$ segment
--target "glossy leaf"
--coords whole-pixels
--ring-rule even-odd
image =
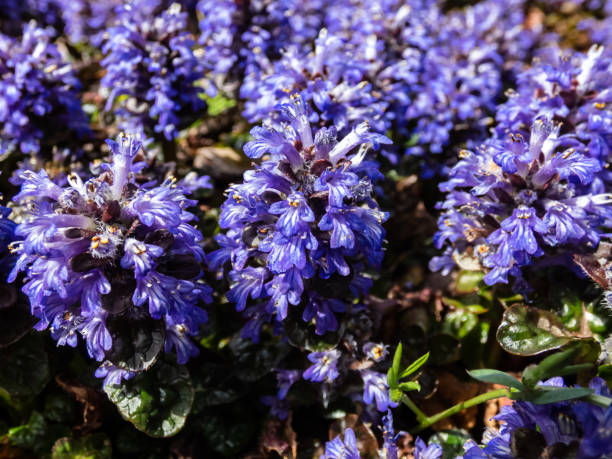
[[[520,304],[512,306],[505,311],[502,321],[497,331],[497,340],[504,350],[512,354],[527,356],[537,354],[561,347],[566,344],[573,338],[574,334],[565,328],[554,313]]]
[[[155,368],[129,381],[124,381],[122,385],[107,385],[104,389],[110,399],[117,407],[123,418],[132,423],[135,427],[148,435],[155,437],[169,437],[179,432],[185,423],[186,417],[190,413],[194,397],[194,392],[188,371],[184,366],[175,366],[161,361]]]
[[[144,318],[133,320],[119,316],[111,316],[106,323],[113,340],[113,345],[110,351],[106,353],[106,358],[120,368],[126,370],[136,372],[146,371],[155,363],[163,348],[165,337],[165,330],[161,321]]]
[[[38,394],[45,386],[49,379],[49,370],[48,357],[44,347],[43,338],[38,334],[35,331],[18,342],[0,351],[0,389],[5,391],[12,396],[32,396]]]

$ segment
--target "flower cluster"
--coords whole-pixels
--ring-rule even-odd
[[[321,0],[252,1],[244,4],[226,0],[199,0],[197,7],[201,17],[200,26],[200,42],[204,48],[204,59],[208,70],[223,84],[235,85],[237,81],[245,80],[242,84],[248,88],[258,79],[262,69],[270,69],[274,61],[278,59],[281,50],[288,48],[292,45],[301,45],[314,39],[322,26],[321,19],[326,8],[326,2]]]
[[[531,457],[573,457],[581,459],[591,459],[612,457],[612,409],[607,409],[584,402],[567,401],[542,405],[537,405],[529,402],[517,401],[511,405],[502,407],[501,412],[492,419],[504,422],[499,431],[488,430],[484,437],[484,449],[472,441],[466,442],[464,459],[514,458]],[[590,386],[598,395],[610,396],[609,390],[605,382],[598,377],[591,381]],[[563,378],[557,377],[542,383],[551,386],[564,387]]]
[[[392,127],[407,145],[407,153],[422,156],[427,152],[440,153],[447,147],[483,140],[502,89],[502,77],[511,77],[521,62],[528,59],[541,36],[540,30],[528,30],[522,8],[523,0],[515,0],[509,8],[506,2],[488,0],[466,9],[444,13],[438,2],[427,0],[368,2],[347,0],[338,2],[326,9],[319,19],[324,28],[313,46],[304,36],[287,42],[280,58],[258,66],[258,72],[251,72],[241,88],[241,96],[246,102],[245,116],[253,121],[275,117],[274,109],[277,104],[286,102],[291,92],[298,91],[311,107],[312,121],[331,120],[339,127],[345,124],[351,126],[365,118],[370,120],[374,129],[382,133]],[[228,67],[238,60],[237,56],[226,47],[224,53]],[[232,23],[229,15],[221,15],[225,21],[217,20],[224,30]],[[231,37],[230,33],[218,33],[222,37]],[[212,32],[212,22],[205,22]]]
[[[0,34],[0,156],[15,151],[20,151],[25,154],[35,154],[50,153],[53,148],[65,148],[71,146],[76,138],[85,138],[90,132],[87,118],[82,110],[78,94],[80,84],[71,65],[64,60],[57,47],[51,43],[52,30],[39,28],[35,22],[30,22],[24,27],[22,36],[19,40]],[[62,130],[58,132],[51,120],[62,125]]]
[[[64,24],[64,31],[73,43],[85,42],[89,42],[98,47],[102,40],[103,31],[109,26],[112,20],[115,8],[121,4],[121,0],[107,0],[103,1],[91,0],[55,0],[61,12],[61,17]]]
[[[448,195],[438,207],[444,209],[434,241],[437,248],[446,247],[444,254],[433,259],[429,266],[447,273],[455,263],[471,269],[487,269],[485,280],[489,285],[507,281],[510,274],[517,280],[515,286],[519,291],[528,289],[522,278],[522,268],[533,264],[538,257],[548,264],[563,260],[564,255],[596,249],[602,234],[602,229],[610,225],[608,161],[612,134],[612,114],[607,87],[611,62],[601,49],[594,48],[587,55],[577,54],[570,59],[561,57],[552,65],[544,61],[521,76],[518,91],[511,93],[509,101],[497,110],[498,136],[488,140],[474,152],[463,150],[460,155],[461,159],[450,171],[449,180],[439,186]]]
[[[311,107],[310,118],[311,123],[332,123],[342,134],[358,123],[368,120],[372,128],[379,132],[383,132],[391,126],[384,117],[387,103],[373,96],[371,84],[365,79],[368,63],[358,58],[354,58],[349,52],[345,40],[329,35],[324,28],[316,39],[314,52],[307,52],[298,47],[294,47],[284,53],[281,59],[274,64],[274,69],[247,93],[247,88],[243,88],[242,95],[246,100],[244,116],[251,121],[258,121],[278,117],[277,105],[290,102],[290,94],[299,93],[304,103]]]
[[[358,371],[365,387],[361,399],[366,405],[375,405],[378,412],[385,412],[390,408],[398,406],[390,400],[389,391],[385,374],[374,370],[372,366],[386,359],[386,345],[375,343],[366,343],[362,350],[364,355],[364,359],[357,359],[359,353],[357,348],[351,353],[342,353],[336,349],[326,351],[309,353],[308,358],[312,365],[304,371],[303,378],[314,382],[330,384],[349,373],[352,363],[358,360],[362,363],[364,368]]]
[[[121,135],[118,142],[108,140],[112,153],[112,160],[99,175],[84,182],[76,173],[68,177],[68,186],[62,188],[50,180],[43,169],[38,173],[25,171],[21,190],[14,200],[28,200],[31,217],[17,227],[16,232],[24,240],[12,245],[19,258],[9,280],[14,281],[19,271],[26,271],[23,291],[30,300],[32,315],[39,319],[36,330],[49,328],[58,345],[76,346],[79,332],[85,340],[89,355],[97,361],[105,361],[96,374],[106,377],[106,382],[115,383],[149,367],[154,363],[164,344],[166,353],[174,349],[180,364],[199,352],[188,336],[197,334],[199,325],[207,320],[206,312],[197,304],[210,299],[210,288],[199,281],[204,254],[199,244],[202,235],[188,223],[195,217],[184,209],[195,203],[185,197],[185,190],[170,179],[157,186],[137,184],[135,176],[144,164],[135,161],[141,145],[131,137]]]
[[[251,158],[265,158],[260,165],[244,174],[244,182],[230,187],[227,192],[227,199],[221,207],[220,226],[227,232],[216,237],[221,249],[210,255],[213,265],[218,267],[231,260],[229,275],[231,286],[227,296],[240,311],[244,310],[250,297],[256,303],[245,310],[249,320],[242,332],[256,340],[263,322],[281,323],[289,314],[289,305],[298,306],[304,322],[315,322],[316,333],[320,335],[338,328],[337,314],[347,310],[347,299],[367,291],[371,281],[362,274],[365,266],[379,266],[382,258],[383,229],[382,222],[387,218],[372,199],[372,179],[379,175],[375,165],[363,160],[370,144],[390,143],[386,137],[370,132],[365,121],[338,142],[335,127],[320,129],[313,133],[303,101],[297,95],[292,98],[292,104],[283,106],[284,116],[290,123],[279,127],[256,127],[250,132],[255,139],[244,146],[245,153]]]
[[[102,50],[106,56],[101,63],[107,72],[100,82],[109,92],[105,110],[111,110],[114,104],[121,129],[151,135],[155,133],[172,141],[178,134],[178,130],[194,122],[207,106],[202,98],[203,88],[196,84],[204,75],[198,58],[194,52],[194,38],[186,31],[188,17],[177,2],[164,11],[162,0],[136,0],[117,8],[117,24],[107,30]]]

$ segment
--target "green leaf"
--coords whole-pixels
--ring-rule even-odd
[[[409,376],[416,372],[419,368],[425,364],[429,358],[429,352],[415,360],[411,365],[410,365],[405,369],[402,372],[399,377],[399,379],[401,379]]]
[[[520,390],[527,389],[519,380],[508,374],[498,370],[492,369],[475,369],[467,372],[471,377],[480,381],[490,383],[502,385]]]
[[[199,437],[204,438],[209,447],[217,453],[212,457],[219,457],[223,456],[232,458],[243,457],[239,453],[245,449],[254,439],[258,432],[258,425],[261,425],[261,418],[257,416],[257,410],[251,409],[247,406],[241,405],[225,411],[218,410],[204,414],[190,421],[190,428]]]
[[[398,384],[397,378],[393,371],[393,368],[389,368],[388,372],[387,373],[387,383],[390,388],[395,388],[399,385]]]
[[[608,384],[609,386],[612,382],[612,364],[605,364],[598,367],[597,375],[605,380]]]
[[[48,381],[49,377],[49,371],[48,356],[44,349],[44,344],[41,335],[34,332],[24,338],[18,342],[0,351],[0,389],[5,391],[12,396],[32,396],[37,394],[44,388]]]
[[[39,457],[49,452],[53,444],[57,438],[65,436],[70,433],[70,428],[66,426],[48,423],[45,419],[43,415],[36,411],[33,411],[27,423],[22,425],[11,428],[6,435],[0,438],[0,442],[8,441],[10,445],[20,448],[33,451]]]
[[[3,299],[4,304],[0,309],[0,348],[8,346],[18,341],[28,333],[36,322],[30,312],[30,307],[26,300],[19,295],[17,287],[13,284],[0,284],[0,295]],[[8,301],[9,306],[5,305]]]
[[[452,430],[440,431],[431,436],[428,445],[436,444],[440,445],[443,450],[442,459],[453,459],[458,456],[462,456],[464,452],[463,446],[467,440],[471,438],[468,432],[462,429],[454,429]]]
[[[578,373],[582,371],[590,371],[592,368],[592,364],[597,358],[600,352],[599,344],[594,339],[586,339],[582,340],[577,340],[571,343],[561,351],[551,354],[541,361],[537,366],[528,368],[524,370],[522,379],[525,384],[531,387],[535,386],[538,382],[552,377]]]
[[[400,382],[399,387],[403,392],[416,391],[420,391],[421,387],[419,383],[415,381],[409,381],[411,382],[407,382],[401,383]]]
[[[456,289],[459,294],[465,294],[470,293],[474,291],[478,288],[478,284],[481,282],[484,277],[484,273],[480,271],[470,271],[464,270],[459,273],[456,284]]]
[[[112,459],[112,449],[111,442],[105,434],[101,433],[97,433],[78,438],[65,437],[56,441],[52,450],[52,459]]]
[[[397,381],[399,378],[401,361],[402,353],[402,344],[403,343],[399,342],[395,352],[391,369],[392,369],[394,378]]]
[[[520,304],[516,304],[507,309],[504,314],[500,325],[497,331],[497,339],[502,348],[512,354],[527,356],[537,354],[561,347],[566,344],[573,338],[573,334],[565,328],[554,313],[544,310]]]
[[[216,116],[220,114],[226,110],[236,105],[236,101],[232,99],[226,97],[220,93],[219,93],[213,97],[205,96],[204,97],[208,105],[208,114],[211,116]]]
[[[117,407],[123,418],[130,422],[138,429],[152,437],[169,437],[180,431],[185,423],[186,417],[190,413],[194,397],[194,392],[188,371],[184,366],[175,366],[164,362],[160,362],[148,372],[137,376],[133,379],[125,382],[121,385],[108,385],[103,388],[110,399]]]
[[[562,388],[550,386],[537,386],[537,387],[533,394],[532,394],[524,399],[535,404],[543,404],[556,403],[562,401],[575,399],[587,396],[593,393],[592,389],[579,387],[575,388]]]
[[[161,321],[144,318],[133,320],[118,315],[109,317],[106,322],[110,334],[113,339],[113,346],[106,354],[106,358],[118,367],[122,369],[134,372],[140,372],[148,370],[156,361],[163,347],[165,339],[165,331]]]
[[[443,325],[443,330],[459,339],[463,339],[468,334],[476,327],[479,321],[477,315],[474,314],[464,309],[453,311],[446,315]]]

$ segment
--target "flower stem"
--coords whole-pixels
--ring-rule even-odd
[[[422,420],[419,418],[419,414],[411,407],[412,410],[416,413],[420,423],[413,431],[415,433],[419,432],[441,420],[469,408],[490,400],[503,397],[508,397],[511,392],[507,389],[499,389],[490,391],[460,403],[444,411],[432,416],[426,416],[415,407],[421,414],[425,416]],[[410,407],[410,406],[402,397],[402,401]]]
[[[428,416],[420,410],[417,406],[407,395],[403,394],[402,397],[401,401],[412,411],[413,411],[416,416],[419,423],[423,423],[424,422],[428,419]]]
[[[612,399],[608,397],[595,394],[591,394],[581,399],[582,400],[604,408],[609,408],[612,403]]]

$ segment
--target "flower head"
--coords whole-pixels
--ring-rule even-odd
[[[520,282],[523,269],[544,257],[550,262],[564,255],[596,249],[604,228],[610,225],[609,195],[607,191],[610,181],[607,169],[611,128],[601,121],[610,113],[603,100],[607,91],[602,85],[609,59],[595,50],[569,61],[560,59],[554,68],[543,64],[526,72],[524,85],[519,86],[520,92],[498,109],[499,131],[508,130],[503,136],[491,138],[474,152],[462,150],[459,161],[449,173],[449,180],[439,186],[448,195],[438,206],[444,210],[434,242],[438,248],[447,247],[444,257],[432,260],[431,269],[447,268],[451,257],[468,256],[487,271],[485,280],[489,285],[508,281],[509,274]]]
[[[82,109],[78,95],[80,83],[72,66],[64,59],[59,50],[52,42],[53,30],[41,28],[33,21],[24,26],[20,39],[16,39],[0,34],[0,156],[17,150],[25,154],[45,154],[50,156],[52,148],[65,148],[74,146],[74,138],[85,138],[90,132],[87,119]],[[57,125],[63,126],[58,133]]]
[[[206,106],[201,96],[203,89],[194,83],[203,77],[201,65],[193,50],[194,39],[187,31],[187,13],[181,10],[180,4],[176,3],[167,8],[161,0],[135,0],[117,8],[117,24],[108,29],[102,49],[106,56],[100,64],[107,70],[100,84],[110,92],[107,101],[106,110],[116,105],[115,114],[119,117],[121,129],[148,134],[156,134],[172,141],[178,134],[178,130],[185,127],[197,118],[197,114],[204,110]],[[183,119],[188,112],[187,119]]]
[[[290,306],[301,308],[304,322],[314,321],[318,335],[338,328],[337,314],[346,311],[345,298],[337,298],[335,293],[318,287],[337,278],[345,278],[348,286],[362,278],[363,265],[378,266],[382,258],[383,220],[387,217],[377,207],[372,198],[372,189],[368,168],[373,166],[363,159],[369,145],[389,142],[388,138],[370,132],[366,123],[359,126],[338,142],[335,128],[312,131],[303,101],[297,96],[283,109],[289,123],[279,127],[257,127],[252,130],[253,140],[245,145],[245,153],[252,158],[263,158],[262,164],[244,174],[244,182],[230,187],[220,217],[220,226],[227,232],[217,240],[224,247],[211,255],[219,266],[229,259],[232,265],[229,275],[232,283],[228,298],[236,303],[238,309],[243,310],[251,298],[264,305],[265,314],[256,313],[257,320],[282,322],[288,315]],[[250,316],[252,309],[247,309],[246,314]]]
[[[53,183],[45,173],[24,172],[22,189],[16,199],[28,201],[31,211],[28,220],[18,226],[15,234],[24,238],[14,249],[20,255],[9,280],[14,280],[18,271],[25,271],[24,293],[29,297],[32,313],[40,321],[35,327],[40,330],[48,327],[59,345],[76,346],[78,333],[84,338],[90,356],[98,361],[107,360],[98,374],[115,382],[122,374],[128,376],[151,366],[164,343],[166,352],[175,351],[180,364],[199,351],[188,337],[197,333],[199,324],[206,322],[206,312],[199,307],[199,302],[210,300],[210,288],[199,281],[204,254],[199,244],[202,235],[188,223],[196,217],[184,209],[193,204],[172,178],[157,186],[138,184],[134,178],[140,167],[134,160],[142,145],[133,138],[122,134],[117,142],[109,141],[113,159],[99,176],[84,181],[76,174],[69,175],[65,188]]]

